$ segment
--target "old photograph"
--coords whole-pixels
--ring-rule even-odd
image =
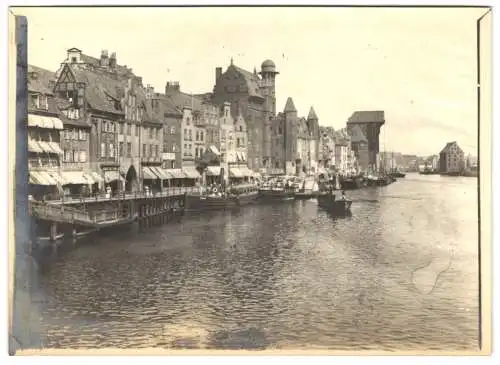
[[[9,96],[13,101],[9,124],[15,130],[11,150],[15,154],[13,219],[10,354],[31,350],[141,349],[209,351],[302,351],[398,353],[486,353],[490,348],[489,277],[485,261],[490,260],[489,207],[483,206],[490,186],[489,88],[491,84],[491,10],[487,7],[198,7],[12,7],[9,28],[11,72]]]

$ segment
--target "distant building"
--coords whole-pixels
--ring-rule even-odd
[[[369,169],[374,169],[377,164],[377,156],[379,152],[379,136],[381,127],[385,124],[385,120],[384,111],[355,111],[347,121],[347,128],[352,136],[354,134],[358,136],[357,139],[362,139],[362,138],[359,132],[353,130],[357,129],[361,130],[362,134],[366,140],[367,156],[363,150],[365,147],[358,143],[355,153],[361,157],[361,161],[357,160],[363,170],[367,164]]]
[[[465,166],[465,162],[464,153],[462,149],[458,145],[456,141],[454,141],[446,144],[444,148],[441,151],[439,157],[439,171],[442,173],[460,173],[464,170]]]
[[[318,160],[318,165],[321,167],[329,169],[329,168],[333,168],[336,166],[335,151],[335,130],[331,127],[320,127],[319,153]]]
[[[469,154],[466,159],[466,168],[470,170],[477,170],[478,168],[478,158],[475,156],[471,156],[473,155]]]

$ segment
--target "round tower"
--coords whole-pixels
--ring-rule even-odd
[[[276,70],[276,66],[273,61],[268,59],[264,61],[261,65],[261,69],[260,74],[262,79],[261,83],[266,99],[268,98],[270,111],[274,117],[276,114],[276,104],[275,87],[275,83],[276,75],[280,74]]]

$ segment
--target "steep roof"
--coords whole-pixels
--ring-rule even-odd
[[[347,122],[348,124],[355,123],[385,123],[385,120],[384,111],[355,111],[349,118]]]
[[[449,151],[453,146],[456,146],[460,151],[461,149],[458,145],[456,141],[451,141],[453,142],[448,142],[445,146],[441,151],[440,153],[444,153]]]
[[[166,94],[165,96],[178,111],[182,111],[184,107],[191,107],[193,112],[196,111],[201,111],[203,108],[202,103],[203,105],[203,100],[200,98],[193,95],[182,92],[178,90],[173,90]]]
[[[111,77],[106,73],[93,70],[78,68],[70,68],[78,82],[84,82],[86,85],[85,92],[87,101],[93,109],[118,114],[123,114],[120,103],[120,101],[123,97],[125,82]]]
[[[310,120],[318,120],[318,118],[315,111],[313,107],[311,106],[307,119]]]
[[[249,95],[261,98],[263,98],[263,96],[260,90],[259,84],[260,80],[258,76],[258,75],[234,65],[235,64],[231,64],[228,68],[228,71],[231,67],[232,68],[237,72],[244,77],[245,80],[247,85]]]
[[[182,116],[182,113],[176,108],[171,99],[164,94],[155,93],[154,100],[158,100],[158,106],[152,108],[153,119],[160,121],[164,119],[166,114],[171,116],[174,115],[180,117]]]
[[[55,81],[56,77],[55,72],[51,71],[32,65],[28,65],[28,91],[33,92],[44,94],[52,95],[52,90],[50,87],[50,81]]]
[[[83,62],[91,65],[95,68],[100,67],[100,59],[81,53],[80,57]],[[114,69],[120,76],[135,76],[131,69],[128,68],[124,66],[117,64]]]
[[[293,99],[290,97],[288,97],[284,110],[285,114],[287,112],[297,112],[297,111],[294,104]]]
[[[351,142],[358,143],[365,142],[367,143],[368,142],[366,137],[363,132],[359,126],[360,125],[354,125],[351,130],[350,133],[351,138]]]

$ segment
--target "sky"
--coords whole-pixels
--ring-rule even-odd
[[[228,68],[232,57],[236,66],[252,71],[266,59],[273,59],[279,72],[276,83],[277,110],[283,110],[287,98],[292,97],[300,115],[307,116],[310,106],[314,107],[321,125],[342,129],[350,115],[356,110],[384,110],[386,122],[380,134],[381,149],[425,156],[438,153],[448,141],[456,141],[468,153],[477,154],[476,37],[476,20],[484,13],[485,9],[443,8],[49,8],[16,8],[13,13],[28,17],[28,63],[55,71],[66,56],[66,50],[75,46],[90,56],[99,57],[102,49],[117,53],[118,63],[133,68],[134,73],[143,77],[143,84],[152,84],[157,92],[163,92],[166,81],[180,81],[181,91],[199,93],[213,91],[216,67]]]

